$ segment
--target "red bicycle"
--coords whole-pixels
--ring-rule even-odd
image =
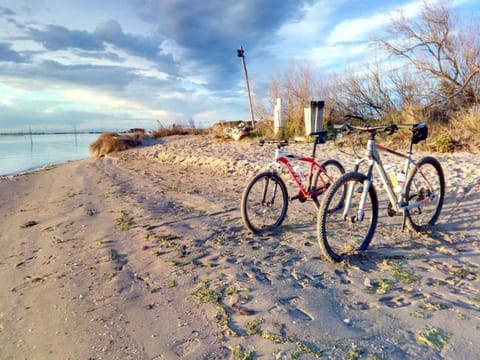
[[[328,134],[327,130],[309,134],[314,138],[312,155],[307,157],[286,152],[284,148],[290,143],[286,139],[278,140],[259,140],[258,145],[272,144],[276,146],[274,161],[268,164],[267,170],[258,174],[251,179],[244,191],[241,201],[241,214],[244,225],[255,234],[280,226],[283,222],[287,214],[289,201],[296,200],[303,202],[312,199],[317,209],[321,206],[317,197],[322,194],[340,177],[345,173],[344,167],[336,160],[331,159],[319,164],[315,158],[317,145],[326,143]],[[286,185],[280,175],[282,167],[287,170],[299,190],[298,194],[289,197]],[[308,170],[304,173],[301,169],[301,163],[308,164]],[[291,162],[292,160],[296,162],[296,167]]]

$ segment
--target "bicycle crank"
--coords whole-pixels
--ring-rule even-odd
[[[304,193],[300,191],[298,194],[290,198],[291,201],[296,200],[298,199],[301,203],[305,203],[303,202],[307,201],[307,198]]]

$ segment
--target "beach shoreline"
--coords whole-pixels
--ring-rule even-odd
[[[447,178],[447,196],[436,230],[424,236],[400,230],[401,219],[387,217],[382,201],[378,228],[369,250],[345,265],[333,265],[322,258],[316,239],[315,224],[316,213],[312,203],[291,202],[285,224],[277,232],[256,237],[248,233],[241,222],[239,207],[241,194],[249,179],[273,158],[273,149],[256,147],[247,142],[220,141],[209,135],[166,137],[157,145],[126,151],[99,159],[84,159],[17,176],[0,179],[0,245],[0,279],[0,358],[189,359],[236,359],[251,352],[253,358],[298,359],[331,358],[376,358],[401,359],[421,356],[430,359],[457,358],[473,359],[480,351],[480,262],[480,160],[467,153],[436,155],[441,162]],[[319,153],[323,159],[337,158],[350,170],[354,160],[327,143]],[[311,154],[310,144],[294,144],[288,147],[294,152]]]

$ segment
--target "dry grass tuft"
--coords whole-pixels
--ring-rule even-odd
[[[109,153],[123,151],[136,146],[140,144],[142,135],[136,132],[129,134],[120,134],[113,132],[105,132],[94,142],[89,146],[89,152],[97,157],[97,158],[102,157]]]
[[[194,128],[196,127],[186,128],[185,128],[179,125],[174,125],[170,128],[160,127],[160,128],[152,132],[150,136],[154,138],[156,138],[177,135],[199,135],[206,132],[204,131],[206,130],[198,129]]]
[[[198,135],[206,132],[205,130],[190,128],[184,128],[178,125],[174,125],[170,128],[165,128],[161,127],[153,132],[146,132],[142,129],[136,128],[127,133],[106,132],[101,134],[99,138],[89,146],[89,152],[98,158],[102,157],[110,153],[123,151],[141,145],[143,139],[155,139],[168,136],[177,135]]]

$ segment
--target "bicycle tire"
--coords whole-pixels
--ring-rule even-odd
[[[405,194],[405,200],[407,204],[410,203],[420,201],[426,196],[430,195],[430,188],[433,188],[437,195],[432,201],[422,205],[420,207],[407,210],[406,215],[406,225],[412,230],[418,232],[427,231],[435,224],[439,217],[442,209],[445,195],[445,180],[443,170],[440,163],[433,157],[428,156],[419,160],[416,166],[411,168],[407,178]]]
[[[312,185],[313,192],[320,190],[320,187],[325,187],[321,194],[324,194],[328,188],[330,188],[336,180],[344,174],[345,174],[345,170],[342,164],[338,161],[333,159],[329,159],[322,163],[321,166],[323,168],[317,168],[314,174]],[[317,209],[321,208],[319,199],[318,194],[313,194],[312,199]],[[325,176],[323,178],[324,183],[320,181],[320,185],[318,185],[319,181],[319,178],[325,171],[330,178],[330,179]]]
[[[276,173],[270,172],[264,172],[255,176],[246,187],[242,196],[241,205],[241,214],[244,225],[253,233],[260,233],[266,230],[270,230],[281,225],[285,218],[288,210],[288,195],[287,188],[284,182]],[[265,199],[266,194],[271,198]]]
[[[351,172],[345,174],[341,177],[329,188],[324,197],[318,214],[317,223],[317,236],[320,247],[324,256],[329,260],[333,262],[341,262],[346,256],[359,251],[363,251],[367,249],[374,235],[378,218],[378,201],[376,191],[372,182],[370,185],[364,209],[364,217],[363,221],[358,221],[357,216],[357,210],[365,181],[368,179],[366,175],[356,172]],[[346,199],[345,189],[349,189],[349,185],[354,186],[352,194],[352,201],[348,214],[344,217],[344,206],[339,207],[335,205],[338,201],[338,198]]]

